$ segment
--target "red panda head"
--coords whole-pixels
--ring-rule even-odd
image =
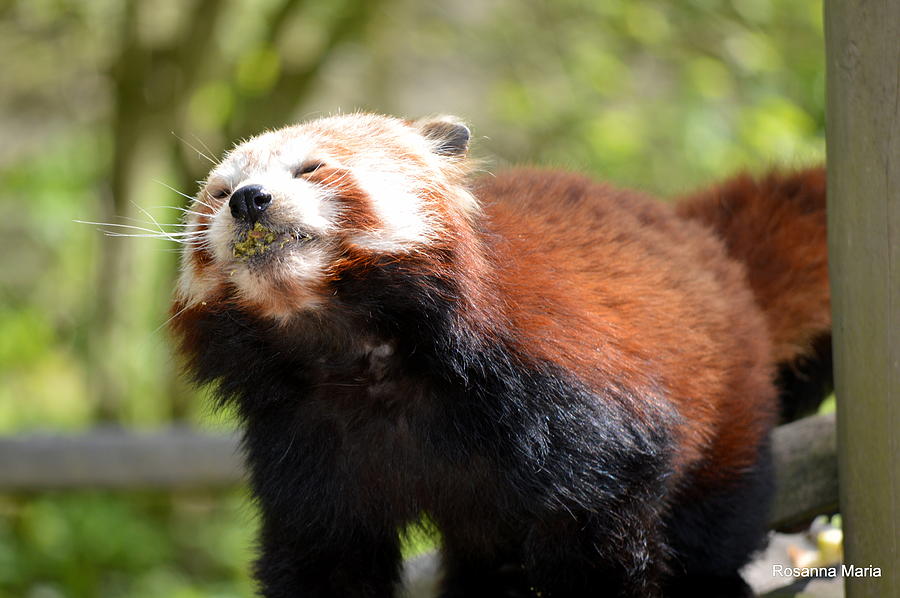
[[[370,114],[355,114],[325,118],[259,135],[233,148],[211,172],[189,212],[186,224],[197,240],[183,255],[176,305],[187,307],[228,302],[269,318],[284,319],[305,310],[314,310],[328,299],[328,282],[340,276],[342,265],[355,256],[415,255],[454,236],[479,210],[476,201],[465,187],[469,130],[455,118],[443,117],[414,122]]]

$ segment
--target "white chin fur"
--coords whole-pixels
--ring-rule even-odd
[[[240,299],[252,304],[258,305],[266,316],[285,319],[303,310],[317,308],[321,303],[321,298],[316,291],[323,279],[329,260],[324,250],[310,247],[280,252],[260,268],[256,268],[246,263],[236,263],[231,267],[229,278],[236,288]]]

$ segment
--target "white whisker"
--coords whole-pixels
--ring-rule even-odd
[[[98,222],[75,220],[77,223],[120,228],[131,230],[139,231],[162,237],[166,237],[170,236],[179,237],[201,236],[203,231],[180,231],[170,232],[162,230],[156,230],[139,226],[124,224]]]
[[[166,223],[161,226],[168,227],[187,227],[192,226],[192,224],[182,223]],[[122,219],[147,225],[152,224],[144,221],[137,218],[123,216]]]
[[[197,236],[197,231],[171,232],[165,231],[156,219],[145,209],[133,202],[131,203],[142,213],[149,218],[159,231],[163,233],[170,238],[175,237],[184,237],[188,236],[193,237]]]
[[[210,156],[214,156],[215,154],[203,140],[199,136],[192,132],[192,137],[199,143]],[[217,165],[221,162],[217,160],[213,163]]]
[[[91,221],[75,220],[74,222],[85,224],[101,226],[108,226],[128,229],[142,231],[155,234],[160,234],[160,232],[155,230],[143,227],[127,224],[100,222]]]
[[[161,185],[183,197],[190,201],[194,201],[195,199],[194,197],[186,194],[169,185],[164,182],[154,179],[153,178],[153,182]]]
[[[178,234],[170,234],[154,232],[137,232],[133,233],[114,230],[98,229],[108,236],[129,236],[149,238],[156,238],[170,240],[177,242],[186,242],[203,239],[201,236],[190,236],[186,234],[182,235]]]
[[[349,177],[351,171],[347,170],[343,172],[338,171],[339,176],[335,179],[335,175],[333,174],[320,183],[323,186],[327,188],[331,187],[335,187],[342,183],[345,179]]]
[[[216,208],[208,203],[205,202],[201,200],[198,195],[198,197],[194,199],[195,202],[199,204],[208,208],[214,212],[216,211]]]
[[[106,223],[76,220],[77,223],[95,225],[99,227],[116,227],[130,231],[140,231],[138,232],[126,232],[119,230],[109,230],[105,228],[99,228],[97,229],[105,235],[111,237],[120,237],[151,238],[171,241],[177,243],[184,245],[191,245],[198,246],[198,244],[207,242],[205,231],[183,231],[175,232],[159,231],[137,226],[113,223]]]
[[[191,304],[186,304],[183,308],[179,310],[165,321],[152,332],[151,335],[155,334],[164,327],[191,307]]]
[[[216,160],[207,155],[178,135],[173,131],[170,133],[177,139],[196,152],[200,156],[204,158],[214,165],[214,166],[218,164]]]
[[[152,208],[157,209],[171,209],[176,210],[187,213],[191,213],[199,215],[209,215],[211,214],[206,214],[194,211],[193,211],[188,208],[178,206],[160,205],[152,206]]]

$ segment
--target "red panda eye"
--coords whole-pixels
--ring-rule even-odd
[[[307,174],[314,172],[324,165],[322,162],[311,161],[313,162],[307,162],[303,164],[295,170],[293,174],[294,178],[299,178]]]
[[[219,199],[224,199],[231,194],[231,189],[220,189],[209,193],[212,198]]]

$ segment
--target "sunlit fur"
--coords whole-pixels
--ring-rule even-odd
[[[737,178],[672,206],[565,172],[520,169],[472,180],[467,173],[468,129],[451,117],[412,122],[365,113],[327,118],[264,134],[236,147],[213,170],[187,216],[188,236],[171,322],[188,368],[199,383],[215,383],[220,401],[234,404],[244,423],[246,456],[263,519],[256,575],[264,596],[391,596],[399,582],[399,530],[425,515],[443,532],[443,596],[744,596],[749,591],[737,572],[764,540],[771,484],[768,436],[777,419],[779,393],[785,405],[814,405],[828,388],[830,327],[822,170]],[[274,199],[259,221],[288,239],[251,258],[235,257],[234,247],[248,230],[229,213],[227,194],[247,184],[261,184]]]

